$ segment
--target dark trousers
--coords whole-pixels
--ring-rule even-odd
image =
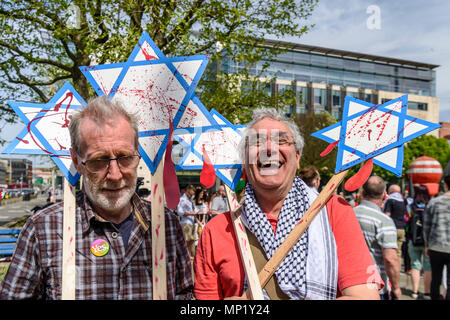
[[[440,286],[442,281],[443,271],[444,265],[448,266],[446,272],[447,278],[446,284],[447,288],[446,295],[446,300],[450,300],[450,253],[439,252],[437,251],[429,250],[429,254],[432,274],[431,287],[430,294],[432,300],[440,300]]]

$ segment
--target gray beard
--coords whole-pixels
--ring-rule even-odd
[[[100,191],[103,187],[103,185],[99,185],[91,181],[86,175],[83,180],[86,194],[89,199],[93,205],[97,207],[106,211],[118,210],[122,209],[127,205],[128,205],[134,193],[135,187],[135,182],[133,185],[129,186],[118,194],[116,197],[112,198],[109,197]],[[121,187],[125,186],[127,182],[122,182]]]

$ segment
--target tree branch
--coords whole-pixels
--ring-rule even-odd
[[[193,24],[199,20],[195,15],[199,10],[204,2],[204,0],[196,0],[192,5],[189,10],[185,15],[180,24],[174,28],[172,30],[160,47],[161,51],[168,44],[173,41],[179,40],[182,35],[186,34],[186,31],[190,30]]]
[[[33,57],[30,53],[25,52],[19,49],[18,47],[0,40],[0,46],[1,46],[15,52],[30,62],[34,62],[35,63],[52,65],[68,72],[72,71],[71,70],[71,68],[65,65],[53,60]]]
[[[9,81],[10,82],[16,84],[22,84],[27,86],[37,93],[41,99],[42,101],[46,102],[48,101],[47,97],[43,92],[43,91],[38,88],[36,84],[29,81],[28,78],[21,74],[19,69],[16,65],[12,65],[15,70],[20,80],[13,79],[4,64],[0,64],[0,68],[2,69]]]

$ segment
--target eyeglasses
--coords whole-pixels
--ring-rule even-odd
[[[120,170],[128,170],[136,168],[138,164],[141,157],[140,155],[129,155],[127,156],[121,156],[116,158],[102,159],[94,159],[88,160],[81,162],[86,168],[90,173],[99,173],[104,172],[109,169],[110,163],[112,160],[116,160]]]
[[[289,146],[295,143],[288,135],[287,133],[279,132],[281,133],[272,134],[270,138],[271,143],[272,143],[279,146]],[[256,134],[252,135],[249,135],[247,140],[248,144],[248,146],[253,147],[258,147],[262,146],[267,145],[268,138],[267,135],[263,134]]]

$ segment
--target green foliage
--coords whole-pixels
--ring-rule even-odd
[[[434,136],[430,135],[424,135],[412,140],[405,146],[404,153],[404,169],[403,173],[406,174],[406,171],[409,167],[412,161],[417,158],[424,155],[431,157],[437,160],[441,165],[444,169],[450,159],[450,147],[446,139],[442,138],[438,138]]]
[[[311,27],[303,24],[311,14],[318,0],[266,0],[262,1],[172,0],[161,1],[155,0],[71,0],[3,0],[0,5],[0,117],[13,122],[17,119],[5,100],[22,100],[46,103],[65,81],[70,81],[84,99],[91,97],[94,92],[78,68],[84,65],[111,63],[126,61],[144,29],[166,56],[206,54],[211,55],[210,69],[199,84],[198,94],[208,109],[214,108],[233,120],[245,121],[249,116],[249,108],[273,103],[264,83],[257,82],[255,78],[265,73],[268,63],[259,70],[254,70],[256,63],[262,59],[268,60],[283,50],[274,42],[271,48],[262,46],[265,37],[299,37]],[[238,66],[235,71],[238,75],[227,75],[219,66],[225,55],[232,55],[233,62]],[[243,82],[248,90],[240,90]]]

